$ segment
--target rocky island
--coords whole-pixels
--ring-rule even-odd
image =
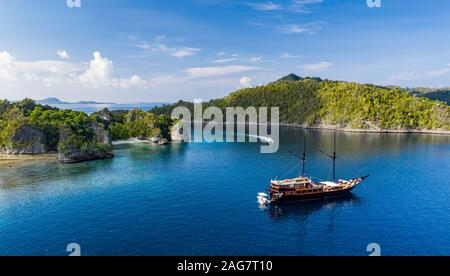
[[[6,100],[0,101],[0,153],[8,155],[42,155],[52,153],[57,155],[57,159],[63,163],[76,163],[91,160],[113,158],[112,141],[133,138],[149,141],[163,145],[178,137],[171,135],[171,130],[175,123],[168,115],[157,115],[137,109],[130,111],[111,111],[104,109],[89,116],[85,113],[69,110],[63,110],[46,105],[41,105],[28,98],[22,101],[11,103]]]

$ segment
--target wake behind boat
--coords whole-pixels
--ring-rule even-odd
[[[306,139],[305,137],[304,151],[302,156],[299,156],[292,152],[295,156],[299,157],[302,162],[302,176],[294,179],[278,180],[271,180],[270,187],[270,197],[265,193],[259,193],[257,197],[259,204],[264,205],[272,203],[311,200],[322,199],[338,197],[348,195],[352,190],[370,176],[369,175],[350,180],[342,180],[336,181],[336,174],[335,172],[337,155],[336,154],[336,133],[334,136],[334,151],[332,155],[330,155],[322,151],[321,152],[333,160],[333,181],[315,182],[305,176],[306,154]]]

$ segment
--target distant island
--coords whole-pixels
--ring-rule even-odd
[[[143,102],[123,103],[121,104],[110,102],[86,101],[69,102],[65,101],[61,101],[60,99],[56,98],[48,98],[40,100],[35,100],[36,103],[42,105],[56,106],[73,105],[108,105],[127,106],[131,106],[129,105],[138,106],[157,106],[166,104],[168,103],[150,102]]]
[[[306,128],[327,129],[335,129],[347,131],[376,132],[413,132],[450,134],[450,108],[447,101],[436,101],[437,95],[445,95],[446,91],[439,91],[419,89],[405,89],[398,87],[388,87],[352,82],[325,80],[319,78],[303,77],[294,74],[290,74],[274,82],[260,86],[242,89],[230,94],[229,96],[204,103],[204,108],[215,106],[225,109],[227,107],[280,107],[280,125]],[[150,112],[160,115],[164,114],[168,115],[176,106],[184,106],[193,109],[193,103],[180,101],[178,103],[154,108]]]
[[[111,102],[105,103],[106,102],[87,101],[69,102],[62,101],[57,98],[45,98],[47,99],[37,100],[36,101],[37,104],[46,105],[66,105],[75,104],[79,105],[86,104],[97,104],[102,105],[114,104],[116,103],[109,103]]]

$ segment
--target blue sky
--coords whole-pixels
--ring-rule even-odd
[[[382,8],[369,8],[365,0],[276,0],[270,1],[232,0],[129,0],[81,0],[82,8],[68,8],[65,0],[0,0],[0,97],[9,99],[57,97],[66,100],[93,100],[123,102],[152,101],[168,101],[218,98],[243,87],[267,83],[292,72],[300,75],[387,85],[441,87],[450,85],[450,2],[446,0],[421,1],[415,0],[382,0]]]

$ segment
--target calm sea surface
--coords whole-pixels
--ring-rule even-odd
[[[281,149],[277,154],[261,155],[258,144],[181,144],[164,147],[140,144],[119,146],[115,148],[116,159],[63,166],[55,162],[33,163],[19,169],[0,169],[0,255],[67,255],[66,246],[70,243],[80,244],[83,255],[368,255],[366,248],[369,243],[379,243],[383,255],[450,255],[450,137],[425,135],[338,134],[338,160],[337,171],[340,178],[352,178],[370,174],[370,178],[353,192],[353,196],[337,200],[285,205],[263,209],[256,203],[256,194],[266,189],[272,177],[293,177],[299,174],[298,161],[286,151],[301,151],[303,130],[281,129]],[[317,149],[332,150],[332,133],[325,131],[307,131],[309,154],[308,173],[326,181],[331,175],[330,161],[318,153]]]

